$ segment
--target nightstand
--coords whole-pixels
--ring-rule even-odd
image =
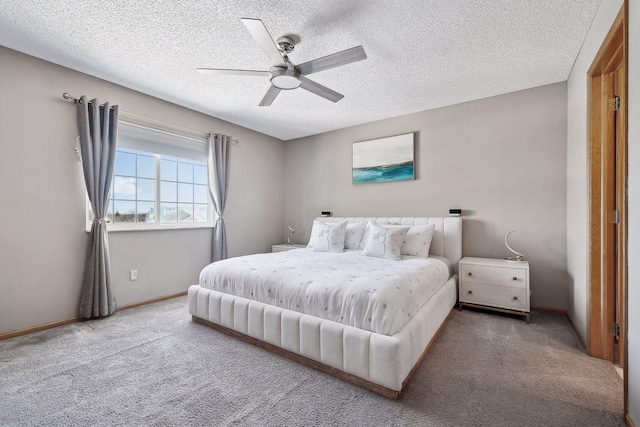
[[[298,244],[290,244],[292,245],[286,244],[278,244],[272,246],[272,252],[280,252],[287,251],[295,249],[306,248],[306,245]]]
[[[528,324],[530,321],[530,300],[529,267],[528,262],[510,262],[499,259],[465,257],[459,261],[459,310],[464,306],[476,307],[525,316]]]

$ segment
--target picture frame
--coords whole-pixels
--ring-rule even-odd
[[[352,184],[360,184],[415,180],[414,154],[415,150],[415,132],[410,133],[357,142],[352,143]]]

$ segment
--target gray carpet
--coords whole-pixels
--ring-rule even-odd
[[[520,319],[472,311],[454,312],[399,400],[394,402],[191,322],[185,297],[121,312],[105,320],[77,323],[0,343],[0,425],[82,426],[146,425],[333,425],[512,426],[622,426],[622,382],[610,364],[587,356],[565,317],[534,312],[530,326]]]

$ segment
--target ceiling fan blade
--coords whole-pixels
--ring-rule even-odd
[[[303,75],[307,75],[321,71],[333,68],[366,59],[367,57],[365,52],[362,46],[358,46],[346,50],[313,60],[300,64],[295,66],[296,71]]]
[[[263,98],[259,105],[260,106],[270,106],[273,102],[279,93],[280,93],[281,89],[271,86]]]
[[[273,39],[263,23],[260,19],[246,18],[241,18],[242,22],[247,28],[260,47],[266,54],[272,66],[285,67],[287,66],[281,53],[278,49]]]
[[[227,69],[203,68],[196,68],[197,71],[203,74],[213,74],[236,75],[240,75],[261,76],[269,76],[269,71],[249,70]]]
[[[304,77],[301,77],[301,87],[306,90],[329,100],[335,103],[342,99],[345,96],[343,95],[315,82]]]

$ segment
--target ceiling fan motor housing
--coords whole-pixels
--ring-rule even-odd
[[[278,46],[280,51],[285,55],[292,52],[294,50],[295,46],[295,41],[292,39],[286,36],[281,36],[283,37],[278,38],[276,42]]]

